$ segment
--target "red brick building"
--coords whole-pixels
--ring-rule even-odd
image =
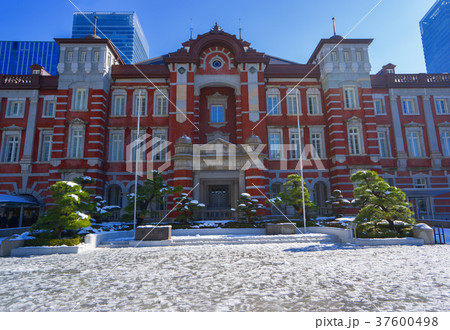
[[[325,201],[333,189],[340,189],[346,197],[352,198],[353,185],[348,177],[358,169],[374,169],[389,182],[405,191],[419,218],[450,218],[450,76],[420,74],[398,75],[393,64],[386,65],[377,75],[370,75],[369,47],[372,39],[344,39],[338,36],[321,40],[307,64],[300,64],[252,50],[249,43],[223,31],[217,24],[209,32],[187,41],[175,52],[134,65],[125,65],[110,41],[91,36],[84,39],[56,39],[60,46],[59,76],[49,76],[40,66],[33,66],[30,76],[0,76],[0,143],[1,147],[0,194],[22,195],[39,203],[39,208],[29,209],[24,218],[24,225],[46,205],[50,205],[48,187],[57,181],[84,175],[96,179],[94,189],[112,205],[127,205],[126,195],[134,190],[135,157],[140,159],[139,173],[141,182],[153,170],[160,170],[170,185],[181,185],[206,207],[204,218],[227,218],[240,193],[247,192],[261,202],[279,192],[287,176],[299,170],[299,140],[304,147],[304,174],[308,188],[320,211],[324,213]],[[145,142],[136,146],[132,143],[137,137],[138,117],[140,117],[140,134],[145,133]],[[173,209],[171,197],[153,208],[163,211]],[[267,207],[262,213],[269,215],[274,211]]]

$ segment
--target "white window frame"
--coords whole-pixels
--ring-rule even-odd
[[[139,132],[141,137],[143,137],[143,141],[137,146],[133,146],[133,142],[138,139],[137,138],[137,129],[133,129],[131,132],[131,137],[130,144],[131,142],[130,155],[130,159],[134,162],[138,159],[136,158],[137,152],[140,152],[140,157],[139,161],[141,162],[145,162],[146,160],[147,153],[146,146],[146,140],[145,142],[146,136],[146,130],[141,128]]]
[[[325,145],[324,136],[325,138],[323,127],[310,127],[309,130],[310,135],[311,157],[314,159],[324,159],[326,158]],[[314,140],[316,140],[313,135],[319,135],[319,145],[318,143],[319,150],[317,150]]]
[[[66,59],[68,63],[72,63],[73,62],[73,58],[74,52],[72,51],[67,51],[67,55]]]
[[[279,116],[282,114],[280,100],[280,93],[278,89],[270,88],[272,89],[267,90],[266,105],[267,103],[267,114],[273,116]],[[276,104],[272,104],[274,99],[275,103]],[[276,109],[276,112],[272,111]],[[272,107],[275,106],[275,108]]]
[[[450,157],[450,127],[440,127],[439,131],[440,135],[442,150],[444,157]]]
[[[210,109],[210,123],[213,124],[221,124],[225,123],[225,109],[223,104],[211,104]],[[221,116],[218,110],[221,109]]]
[[[14,130],[10,131],[3,131],[2,144],[1,161],[4,163],[14,164],[19,162],[20,154],[21,150],[21,138],[22,134],[21,131]],[[7,154],[9,141],[7,140],[12,137],[17,139],[17,141],[15,141],[15,147],[13,147],[14,155],[15,153],[15,158],[10,160],[7,159]]]
[[[268,139],[269,155],[269,159],[272,160],[278,160],[282,159],[283,155],[282,156],[283,149],[282,151],[283,139],[282,129],[269,129],[268,132]],[[279,148],[273,149],[272,145],[276,145],[271,143],[271,135],[278,135],[279,144]]]
[[[7,107],[7,111],[5,117],[6,118],[23,118],[24,116],[26,103],[26,99],[22,98],[18,99],[8,99]],[[13,111],[13,109],[16,104],[21,106],[17,107],[17,112]]]
[[[379,147],[379,154],[380,158],[391,158],[392,156],[390,144],[389,133],[389,129],[387,128],[377,128],[377,136]],[[382,148],[381,150],[382,144],[384,147],[385,155],[382,155]],[[382,143],[383,138],[384,139],[384,143]]]
[[[408,153],[410,158],[424,158],[426,157],[425,150],[425,146],[424,142],[423,131],[421,127],[408,127],[405,129],[406,133],[406,137],[408,149]],[[413,154],[412,150],[412,146],[410,142],[411,137],[412,139],[412,134],[416,135],[417,139],[417,155]]]
[[[100,52],[98,51],[94,51],[93,61],[94,63],[98,63],[100,59]]]
[[[69,131],[70,129],[69,140],[69,146],[67,156],[67,158],[72,159],[82,159],[84,155],[85,139],[85,125],[75,124],[77,125],[71,125]],[[74,149],[74,133],[77,132],[81,132],[81,141]]]
[[[80,51],[80,63],[86,63],[87,57],[87,51]]]
[[[331,54],[332,62],[338,62],[338,58],[337,53],[336,51],[332,51]]]
[[[53,118],[55,117],[56,105],[56,101],[54,100],[44,100],[44,106],[42,114],[42,118]],[[49,107],[50,109],[52,104],[53,106],[53,113],[51,114],[49,114]]]
[[[435,98],[435,102],[436,114],[439,115],[446,115],[450,114],[448,98],[441,97],[437,97]],[[438,105],[439,104],[441,105]]]
[[[301,151],[300,148],[298,133],[298,128],[289,128],[289,143],[291,146],[289,158],[292,159],[299,159],[300,157],[300,152],[303,152],[305,143],[304,142],[304,132],[303,128],[300,129],[301,139]],[[297,145],[297,149],[293,149],[291,145]]]
[[[386,115],[386,107],[383,98],[373,98],[374,111],[375,115],[379,116],[380,115]],[[382,112],[378,112],[377,109],[377,104],[379,104],[379,108],[381,111]]]
[[[153,115],[155,117],[167,117],[168,115],[169,102],[168,101],[168,92],[165,90],[157,90],[154,95],[154,105],[153,110],[154,108]]]
[[[50,162],[51,158],[52,151],[53,135],[53,131],[51,130],[42,130],[40,133],[40,138],[38,154],[38,158],[39,162]],[[44,157],[44,153],[46,149],[46,145],[44,145],[48,142],[49,143],[48,150],[48,157]],[[49,141],[46,141],[46,137],[47,139],[49,136]]]
[[[89,89],[88,87],[75,87],[74,89],[73,87],[72,107],[71,111],[87,111],[88,109]],[[83,96],[79,98],[79,93],[83,93],[84,91],[84,96]]]
[[[359,109],[359,105],[357,88],[354,86],[344,86],[343,88],[344,104],[344,108],[347,109]],[[351,93],[353,97],[353,104],[350,103],[351,99],[349,98],[350,94],[348,93]]]
[[[322,115],[322,107],[321,102],[320,91],[316,88],[311,88],[307,90],[307,96],[306,100],[307,102],[308,116],[311,116]],[[310,99],[315,99],[317,108],[316,111],[312,111],[315,110],[311,108],[311,104]]]
[[[110,130],[110,135],[109,133],[110,138],[109,149],[109,161],[114,162],[120,162],[124,161],[125,139],[125,133],[123,129],[121,130]],[[120,136],[121,138],[120,142],[121,144],[122,145],[116,148],[117,144],[114,138]]]
[[[350,51],[346,50],[343,52],[344,56],[344,61],[346,62],[350,62],[351,60],[351,58]]]
[[[286,99],[287,105],[287,115],[294,115],[296,116],[299,112],[301,116],[301,112],[302,114],[301,107],[301,102],[300,93],[298,89],[289,89],[287,93]]]
[[[153,133],[152,140],[154,142],[152,146],[152,157],[153,161],[166,161],[167,157],[167,149],[164,145],[168,140],[168,129],[166,128],[156,128],[158,129],[153,129]],[[155,140],[160,139],[160,142]]]
[[[419,110],[417,104],[417,99],[414,97],[402,97],[401,99],[402,111],[403,115],[419,115]],[[410,108],[411,112],[408,112],[409,108],[408,110],[406,106],[405,108],[405,104],[409,104],[411,105]]]
[[[414,189],[426,189],[430,187],[429,183],[429,179],[427,177],[421,176],[417,176],[415,177],[414,178]]]
[[[125,90],[116,90],[113,92],[112,99],[111,116],[114,117],[124,117],[126,116],[127,98],[127,94]],[[116,98],[123,98],[123,106],[122,113],[117,113],[117,109],[116,107],[118,103]]]
[[[143,109],[141,108],[141,115],[139,116],[147,116],[148,112],[148,94],[146,90],[142,89],[136,89],[133,94],[133,98],[132,117],[138,117],[137,106],[138,108],[139,98],[139,92],[141,92],[141,98],[145,98],[143,103],[140,106],[144,108]]]
[[[362,132],[361,125],[348,125],[347,129],[348,131],[349,154],[350,155],[354,156],[355,155],[361,155],[365,154],[364,152],[364,148],[362,136]],[[355,150],[358,149],[360,150]]]
[[[357,52],[356,50],[356,58],[357,62],[362,62],[363,60],[363,55],[362,51],[358,50]]]

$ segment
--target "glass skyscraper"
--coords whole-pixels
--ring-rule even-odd
[[[97,35],[102,38],[108,38],[113,42],[125,63],[129,64],[147,60],[149,53],[149,46],[138,19],[135,12],[75,12],[73,20],[72,38],[83,38],[94,33],[94,17],[97,16]]]
[[[450,73],[450,0],[438,0],[432,7],[420,22],[421,34],[427,70],[428,73]]]
[[[55,42],[23,41],[0,41],[0,74],[15,75],[30,75],[30,66],[34,64],[38,64],[44,67],[46,71],[53,75],[58,75],[57,66],[59,59],[59,45]]]

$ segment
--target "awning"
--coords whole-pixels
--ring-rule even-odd
[[[8,195],[0,194],[0,205],[4,204],[5,205],[12,205],[10,204],[17,205],[38,205],[37,201],[33,201],[31,195],[30,197],[26,196],[20,196]]]
[[[403,189],[407,197],[432,197],[437,196],[443,194],[450,193],[450,189],[446,188],[447,189],[442,189],[436,188],[438,189]]]

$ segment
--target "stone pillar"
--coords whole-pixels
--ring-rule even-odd
[[[395,142],[397,153],[398,168],[406,168],[407,157],[408,158],[405,148],[403,139],[403,135],[399,112],[398,105],[398,98],[395,94],[390,96],[391,109],[393,129],[394,129]]]
[[[27,123],[25,135],[24,148],[22,159],[20,160],[22,179],[22,189],[26,190],[28,183],[28,179],[31,172],[32,164],[33,160],[32,155],[34,148],[34,139],[36,130],[37,108],[39,97],[39,92],[36,90],[33,95],[30,99],[30,104],[28,112]]]
[[[436,132],[436,128],[430,100],[430,96],[425,95],[421,97],[423,97],[424,111],[426,125],[430,151],[430,155],[432,162],[432,167],[441,167],[442,155],[439,150],[438,140]]]

